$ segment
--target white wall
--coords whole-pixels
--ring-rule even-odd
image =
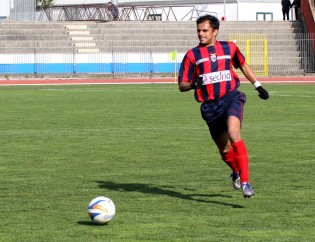
[[[256,12],[268,12],[272,13],[272,18],[274,21],[278,21],[282,20],[282,13],[281,0],[238,0],[237,3],[215,4],[193,4],[199,13],[204,12],[214,13],[220,20],[224,17],[226,21],[256,21]],[[78,4],[87,3],[91,4],[96,3],[106,3],[110,0],[55,0],[55,5],[62,4]],[[186,20],[185,16],[192,8],[173,7],[177,20],[180,21],[181,19]],[[129,1],[133,2],[137,2],[137,0],[112,0],[114,2],[122,2],[126,3]],[[267,21],[271,21],[271,15],[265,15]],[[264,16],[260,14],[258,20],[263,20]],[[162,10],[157,10],[157,13],[162,13]],[[172,17],[168,20],[175,21]],[[145,0],[138,0],[140,2],[145,2]],[[193,18],[197,17],[196,12]],[[1,1],[11,1],[9,0],[0,0]],[[162,0],[166,2],[168,0]],[[153,0],[147,0],[150,1],[155,1]],[[0,6],[0,11],[2,9]]]
[[[277,3],[273,2],[269,3],[253,2],[255,3],[243,2],[238,3],[222,4],[200,5],[195,5],[196,9],[201,12],[198,13],[207,12],[214,13],[221,20],[223,16],[226,21],[256,21],[256,13],[263,12],[268,13],[272,13],[265,15],[265,20],[268,21],[272,20],[277,21],[282,20],[282,11],[281,2]],[[181,16],[190,11],[186,8],[177,8],[173,7],[176,16]],[[264,20],[264,15],[259,13],[258,20]]]
[[[213,12],[217,13],[217,17],[221,20],[224,15],[226,21],[256,21],[256,14],[261,12],[268,13],[272,13],[267,15],[259,14],[257,19],[263,21],[265,16],[265,21],[278,21],[282,20],[282,11],[281,0],[262,0],[258,1],[252,0],[239,0],[238,3],[222,4],[200,5],[195,6],[197,7],[202,6],[202,10],[205,11]],[[290,19],[292,19],[291,15],[292,9],[290,15]],[[180,13],[176,12],[176,15]],[[272,14],[272,19],[270,18]]]
[[[217,13],[217,17],[221,20],[223,16],[227,21],[230,20],[237,20],[237,5],[236,3],[232,3],[230,4],[216,4],[206,5],[208,6],[204,7],[204,11],[213,12]]]
[[[1,0],[0,3],[0,17],[6,17],[10,16],[10,8],[11,0]]]
[[[238,7],[238,20],[243,21],[256,20],[256,13],[259,12],[271,12],[273,16],[273,20],[275,21],[282,20],[282,7],[280,2],[278,3],[248,3],[240,2]],[[267,18],[271,15],[266,15]],[[270,20],[272,19],[268,19],[266,20]],[[259,16],[262,17],[262,15]]]
[[[164,7],[164,11],[163,13],[163,8],[158,8],[158,6],[154,6],[156,7],[156,14],[162,14],[162,21],[166,21],[167,16],[169,21],[185,21],[192,20],[192,21],[196,20],[198,16],[206,14],[210,14],[214,15],[220,19],[220,21],[223,16],[228,16],[224,18],[231,21],[236,21],[237,19],[237,4],[226,4],[226,6],[223,5],[225,4],[215,4],[211,5],[193,5],[191,6],[187,7],[187,4],[185,7],[175,6],[172,7],[172,11],[169,11],[168,7]],[[140,9],[138,12],[138,16],[142,16],[140,15],[143,14]],[[168,16],[164,12],[170,12]],[[134,20],[133,16],[131,16],[131,20]],[[193,10],[193,6],[196,8],[194,9]]]
[[[54,5],[68,5],[85,4],[100,4],[109,2],[110,0],[106,1],[108,0],[55,0],[54,3]]]
[[[280,0],[272,1],[240,1],[237,3],[225,4],[216,4],[204,6],[203,10],[211,12],[217,12],[217,17],[221,20],[224,15],[226,21],[256,21],[256,14],[260,12],[271,13],[272,15],[272,19],[270,14],[265,15],[266,22],[272,20],[274,21],[278,21],[282,20],[282,8]],[[264,15],[260,14],[258,16],[258,20],[263,20]]]

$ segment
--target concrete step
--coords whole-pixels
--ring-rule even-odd
[[[285,76],[292,75],[303,75],[305,70],[301,69],[300,65],[295,66],[289,65],[269,65],[268,71],[269,73],[269,75],[287,75]]]
[[[85,25],[89,28],[121,28],[122,25],[128,28],[136,27],[137,28],[143,28],[147,27],[152,28],[159,28],[163,27],[168,28],[196,28],[196,23],[193,21],[176,21],[172,22],[158,21],[151,22],[129,21],[122,21],[102,23],[95,23],[87,21],[80,22],[71,22],[70,24],[66,24],[63,22],[29,22],[31,23],[24,22],[0,23],[0,29],[8,28],[9,29],[21,29],[19,28],[28,29],[37,29],[44,28],[46,29],[63,28],[66,26],[80,26]],[[241,28],[245,27],[250,28],[261,28],[271,29],[280,28],[278,29],[286,28],[299,27],[303,23],[295,21],[291,22],[277,21],[262,21],[258,22],[254,21],[229,21],[225,22],[221,21],[220,25],[220,29],[227,28]]]
[[[36,48],[36,50],[33,48],[20,48],[16,47],[14,48],[6,48],[2,50],[1,51],[2,54],[12,53],[13,54],[19,53],[20,54],[30,54],[39,53],[43,54],[48,53],[73,53],[73,48],[64,47],[52,48],[54,47],[48,48]]]
[[[90,47],[96,47],[96,43],[91,43],[93,42],[89,43],[74,43],[73,46],[76,47],[81,47],[85,48]]]
[[[295,52],[298,51],[298,46],[295,45],[291,46],[280,46],[274,45],[276,46],[270,45],[268,47],[268,52],[271,53],[271,52],[278,53],[278,54],[284,52],[286,52],[282,54],[288,53],[289,54],[288,52],[291,51]]]
[[[179,52],[185,53],[186,52],[191,48],[187,46],[166,46],[162,47],[150,46],[97,46],[99,47],[101,52],[112,52],[112,51],[116,52],[120,52],[124,53],[128,52],[133,53],[144,53],[149,52],[149,53],[153,52],[157,53],[164,52],[171,52],[175,50],[175,49]]]
[[[94,39],[93,36],[89,37],[85,36],[81,37],[71,37],[69,38],[73,41],[90,41]]]
[[[189,34],[193,34],[197,35],[195,28],[191,29],[184,29],[184,33],[183,33],[183,29],[163,28],[136,28],[132,27],[134,28],[109,29],[111,30],[105,29],[101,29],[100,32],[101,33],[105,35],[120,34],[134,34],[132,35],[145,34],[149,35],[152,34],[170,34],[168,35],[175,34],[182,34],[182,35]],[[219,33],[232,35],[249,34],[292,34],[294,30],[290,29],[267,29],[249,28],[245,28],[239,29],[236,31],[234,27],[233,30],[225,29],[220,29]]]
[[[53,41],[36,41],[38,42],[30,41],[0,41],[0,47],[11,48],[35,48],[39,47],[44,48],[51,48],[56,47],[54,48],[63,47],[72,47],[72,45],[71,41],[57,41],[59,42]]]
[[[64,26],[70,25],[75,27],[77,25],[85,25],[89,28],[99,28],[97,23],[91,22],[87,22],[81,21],[83,22],[72,22],[69,24],[65,24],[65,22],[11,22],[1,23],[0,25],[0,29],[63,29],[66,27]]]
[[[295,64],[300,64],[302,59],[301,57],[297,57],[279,56],[269,56],[268,60],[268,64],[271,65],[291,65],[291,66]]]
[[[55,35],[59,35],[63,34],[64,29],[1,29],[0,31],[0,35],[17,35],[24,36],[24,35],[28,36],[37,35],[43,35],[47,37],[50,36]]]
[[[86,30],[87,29],[87,25],[65,25],[65,27],[64,28],[68,30],[70,29],[71,30]]]
[[[0,41],[8,41],[6,40],[15,41],[45,41],[53,39],[56,40],[69,40],[69,35],[65,33],[64,34],[60,33],[60,35],[51,35],[49,39],[48,40],[47,35],[0,35]]]
[[[116,22],[98,23],[98,28],[120,28],[123,26],[130,28],[134,27],[137,28],[147,28],[145,27],[154,28],[159,28],[163,27],[170,28],[196,28],[196,24],[195,21],[175,21],[171,22],[159,21],[150,22],[150,21],[145,22],[135,21],[123,21],[121,22]],[[240,28],[244,27],[253,28],[268,28],[266,29],[275,28],[288,28],[297,27],[301,26],[301,22],[294,21],[290,22],[278,21],[258,21],[260,22],[252,21],[226,21],[228,22],[220,21],[220,28]]]
[[[3,29],[29,29],[27,30],[34,29],[63,29],[64,27],[64,23],[61,24],[61,23],[56,24],[56,22],[51,22],[43,24],[44,23],[27,23],[25,22],[21,23],[15,22],[13,23],[1,23],[0,26],[0,30]]]
[[[90,35],[90,31],[79,31],[81,30],[75,31],[76,30],[72,31],[68,31],[66,32],[70,35],[76,36],[81,35]]]
[[[81,53],[99,53],[100,52],[99,49],[93,48],[95,49],[77,49],[76,52]]]
[[[134,35],[129,33],[118,33],[114,34],[103,34],[102,37],[105,40],[114,40],[112,41],[121,40],[127,40],[125,41],[134,40],[144,40],[148,41],[155,40],[193,40],[198,41],[197,34],[195,33],[189,34],[185,33],[184,35],[182,34],[162,34],[164,35],[154,33],[152,34],[138,34]]]

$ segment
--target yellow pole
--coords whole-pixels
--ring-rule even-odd
[[[266,37],[264,40],[264,70],[265,76],[268,76],[269,75],[268,70],[268,43]]]
[[[169,57],[173,62],[174,60],[174,82],[176,82],[176,66],[177,54],[177,50],[174,51],[170,53],[169,52]]]

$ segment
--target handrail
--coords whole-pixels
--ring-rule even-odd
[[[306,1],[301,1],[301,14],[303,15],[304,21],[306,28],[307,32],[310,33],[310,36],[314,36],[315,30],[315,11],[314,0],[308,0]],[[310,38],[310,40],[314,55],[315,55],[315,41],[314,37],[312,38]]]

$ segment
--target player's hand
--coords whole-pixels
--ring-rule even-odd
[[[261,86],[259,86],[255,89],[258,91],[259,95],[260,98],[264,100],[267,100],[269,97],[269,93]]]
[[[203,77],[198,77],[193,81],[192,86],[192,88],[195,89],[200,89],[202,87],[203,83]]]

